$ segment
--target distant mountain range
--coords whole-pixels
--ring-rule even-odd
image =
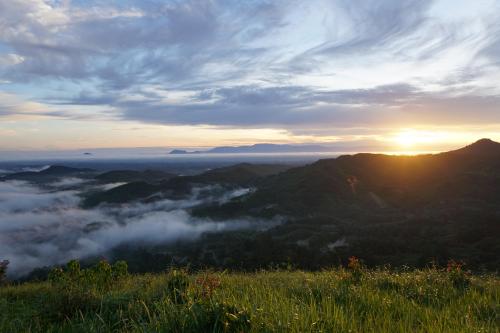
[[[176,149],[171,151],[170,154],[196,154],[205,153],[212,154],[210,153],[224,154],[247,153],[298,153],[331,152],[335,150],[334,148],[320,145],[299,145],[277,144],[269,144],[266,143],[262,144],[258,144],[243,146],[225,146],[217,147],[204,151],[196,151],[188,152],[190,151]]]

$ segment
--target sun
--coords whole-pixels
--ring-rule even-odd
[[[399,146],[404,147],[412,147],[422,142],[422,137],[417,131],[411,130],[405,130],[396,135],[395,139],[394,140]]]
[[[407,129],[402,130],[394,136],[393,140],[399,147],[406,148],[421,148],[425,146],[431,146],[449,139],[448,135],[446,133],[440,132],[421,130]]]

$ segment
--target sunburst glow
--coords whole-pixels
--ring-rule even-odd
[[[446,133],[417,130],[408,129],[410,130],[404,130],[395,135],[394,141],[401,147],[406,148],[413,148],[417,147],[421,145],[426,145],[438,142],[448,141],[449,137]]]

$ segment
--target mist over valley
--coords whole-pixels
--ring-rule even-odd
[[[404,156],[361,154],[321,160],[306,165],[237,163],[216,167],[187,163],[187,169],[196,171],[180,176],[171,171],[134,168],[103,171],[72,166],[48,165],[18,167],[5,172],[0,180],[0,254],[10,262],[9,276],[15,278],[26,277],[34,270],[63,264],[72,259],[93,261],[103,257],[113,261],[126,257],[137,271],[154,271],[171,266],[189,264],[194,266],[251,270],[286,261],[301,268],[314,269],[344,262],[349,255],[355,254],[363,258],[367,264],[382,264],[422,266],[432,262],[445,262],[451,258],[463,258],[472,267],[494,269],[498,263],[496,241],[499,213],[497,193],[500,145],[490,140],[481,140],[462,149],[434,155]]]
[[[22,277],[36,268],[63,264],[72,259],[85,259],[91,257],[106,257],[112,249],[123,244],[135,246],[167,244],[179,240],[196,240],[202,233],[246,229],[265,229],[277,224],[277,220],[243,218],[220,221],[207,218],[192,217],[189,210],[197,206],[211,204],[223,204],[252,190],[248,188],[226,188],[216,185],[194,187],[181,196],[174,199],[160,198],[148,201],[138,201],[122,204],[104,204],[88,209],[82,208],[82,199],[91,193],[105,192],[127,184],[127,182],[103,182],[99,175],[104,176],[105,181],[117,176],[121,181],[126,177],[134,179],[135,172],[115,172],[99,174],[94,180],[94,171],[88,174],[77,172],[80,176],[85,175],[85,178],[79,178],[75,175],[65,176],[55,175],[47,179],[41,173],[45,170],[52,170],[57,167],[46,166],[14,174],[10,171],[5,177],[30,179],[30,181],[9,179],[0,181],[0,252],[2,258],[7,258],[10,262],[9,277]]]

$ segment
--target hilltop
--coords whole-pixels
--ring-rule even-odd
[[[490,139],[482,139],[472,144],[457,150],[449,152],[450,153],[466,155],[489,155],[490,157],[494,156],[498,156],[500,153],[500,143],[494,141]]]
[[[359,154],[342,156],[338,158],[321,160],[310,165],[291,169],[274,177],[267,178],[255,193],[245,200],[245,208],[259,209],[259,205],[267,208],[271,203],[279,213],[308,216],[312,214],[328,214],[344,210],[400,208],[410,209],[443,202],[455,204],[465,201],[482,201],[486,203],[498,203],[500,199],[497,189],[500,184],[500,144],[489,140],[482,140],[459,150],[434,155],[398,156],[378,154]]]

